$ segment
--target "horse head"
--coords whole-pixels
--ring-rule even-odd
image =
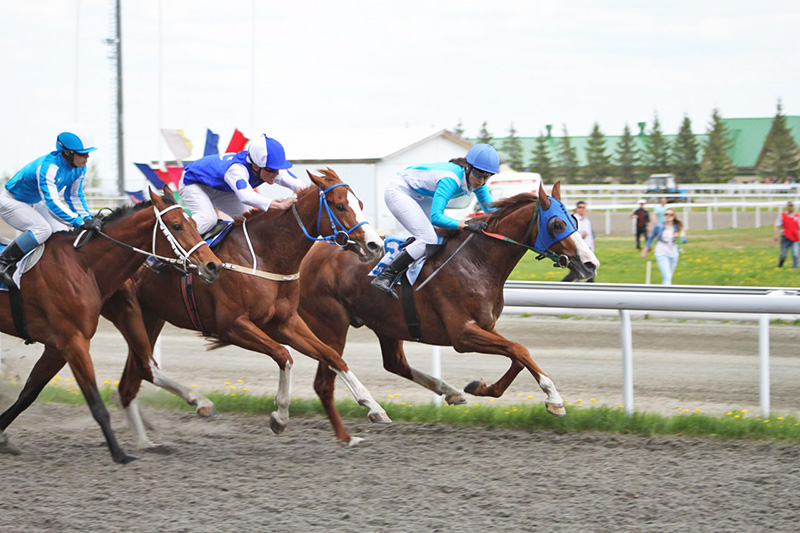
[[[312,184],[319,188],[320,200],[318,225],[320,235],[332,236],[333,240],[342,247],[356,252],[362,263],[376,259],[381,255],[383,248],[382,240],[367,222],[363,214],[363,204],[356,196],[350,187],[342,181],[332,169],[326,168],[319,171],[322,175],[317,175],[307,172]]]
[[[221,262],[205,243],[197,231],[196,223],[191,219],[183,208],[178,204],[172,191],[169,186],[165,186],[163,196],[151,189],[150,196],[157,221],[153,233],[153,250],[156,254],[173,256],[185,260],[195,266],[200,276],[205,282],[212,283],[218,279],[221,268]],[[163,235],[161,239],[156,238],[158,234]]]
[[[577,222],[561,201],[560,186],[560,180],[552,188],[549,198],[540,182],[538,194],[538,215],[537,234],[534,241],[534,247],[541,252],[550,251],[560,258],[566,258],[565,263],[560,266],[566,266],[580,279],[588,279],[595,276],[600,263],[594,253],[585,242],[577,230]]]

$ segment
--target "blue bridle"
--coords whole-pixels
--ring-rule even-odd
[[[345,247],[352,242],[349,237],[350,233],[361,226],[368,223],[366,221],[360,222],[348,229],[342,223],[337,217],[330,207],[327,200],[326,194],[333,189],[340,186],[348,186],[344,183],[337,183],[324,190],[319,189],[319,209],[317,219],[317,235],[321,235],[321,222],[323,210],[327,213],[332,229],[333,233],[330,235],[322,237],[312,237],[308,232],[298,214],[295,205],[292,206],[292,210],[297,221],[300,227],[307,238],[313,241],[323,241],[332,244],[336,244],[342,247]]]
[[[543,209],[538,199],[534,217],[534,221],[538,221],[538,231],[537,236],[534,242],[534,248],[541,253],[549,251],[550,247],[559,242],[565,239],[577,231],[577,224],[574,218],[568,211],[564,205],[560,200],[551,197],[548,209]],[[555,234],[553,226],[556,218],[561,219],[565,224],[565,229]]]

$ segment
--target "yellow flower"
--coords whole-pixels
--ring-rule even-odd
[[[239,383],[243,383],[243,380],[240,379],[236,381]]]
[[[740,418],[740,416],[741,415],[738,414],[734,415],[734,418]]]
[[[194,384],[190,386],[193,388],[198,388],[198,385]]]
[[[782,421],[784,420],[784,417],[777,417],[777,420]]]
[[[590,398],[590,401],[593,403],[597,403],[598,401],[598,400],[594,398]]]
[[[224,385],[230,385],[231,383],[226,381],[225,383],[224,381]]]
[[[620,408],[624,408],[624,405],[623,404],[619,404],[618,407]]]
[[[529,395],[528,394],[527,399],[533,399],[534,397],[533,395]]]
[[[119,385],[119,381],[114,381],[113,384],[114,386],[118,386]]]
[[[748,410],[744,409],[740,412],[743,414],[747,414],[748,412]]]
[[[243,388],[242,391],[247,392],[249,392],[249,389],[247,388]]]
[[[236,388],[235,386],[231,386],[229,387],[231,390],[235,390]]]

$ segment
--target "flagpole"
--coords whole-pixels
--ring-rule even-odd
[[[80,64],[79,57],[80,27],[80,0],[76,0],[76,26],[75,49],[75,74],[74,97],[74,123],[79,123],[79,68]]]
[[[157,136],[158,148],[157,152],[158,156],[159,166],[163,167],[162,137],[163,121],[163,0],[159,0],[158,5],[158,129]]]
[[[255,117],[255,89],[256,83],[255,79],[256,73],[256,4],[256,0],[252,0],[251,4],[252,8],[251,19],[252,23],[251,58],[251,94],[250,127],[250,138],[256,135],[254,123]]]

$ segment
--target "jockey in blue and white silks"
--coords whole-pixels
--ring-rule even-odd
[[[0,192],[0,218],[22,233],[0,255],[0,271],[5,282],[9,284],[10,278],[5,272],[24,255],[49,238],[53,232],[71,228],[100,229],[100,221],[93,218],[87,207],[84,195],[84,182],[89,152],[96,150],[91,136],[83,127],[75,126],[57,136],[56,150],[31,162],[15,174]]]
[[[214,227],[217,221],[216,208],[232,217],[240,216],[252,208],[256,208],[265,211],[269,209],[285,210],[291,207],[297,199],[292,197],[277,201],[273,201],[254,190],[263,183],[280,185],[295,191],[305,188],[305,184],[287,171],[293,164],[286,160],[284,148],[278,141],[262,134],[251,142],[248,150],[235,153],[207,156],[188,164],[179,184],[179,192],[197,225],[198,232],[202,235]]]
[[[485,184],[489,177],[498,172],[499,156],[493,147],[487,144],[477,144],[470,149],[465,158],[458,158],[445,163],[426,164],[409,167],[398,173],[398,177],[387,187],[384,197],[389,209],[397,219],[416,239],[371,282],[376,287],[395,296],[394,285],[402,272],[414,261],[424,255],[426,246],[439,242],[433,226],[449,229],[465,229],[478,232],[484,227],[481,221],[458,221],[445,215],[444,210],[451,199],[474,193],[485,212],[491,211],[492,198]]]

